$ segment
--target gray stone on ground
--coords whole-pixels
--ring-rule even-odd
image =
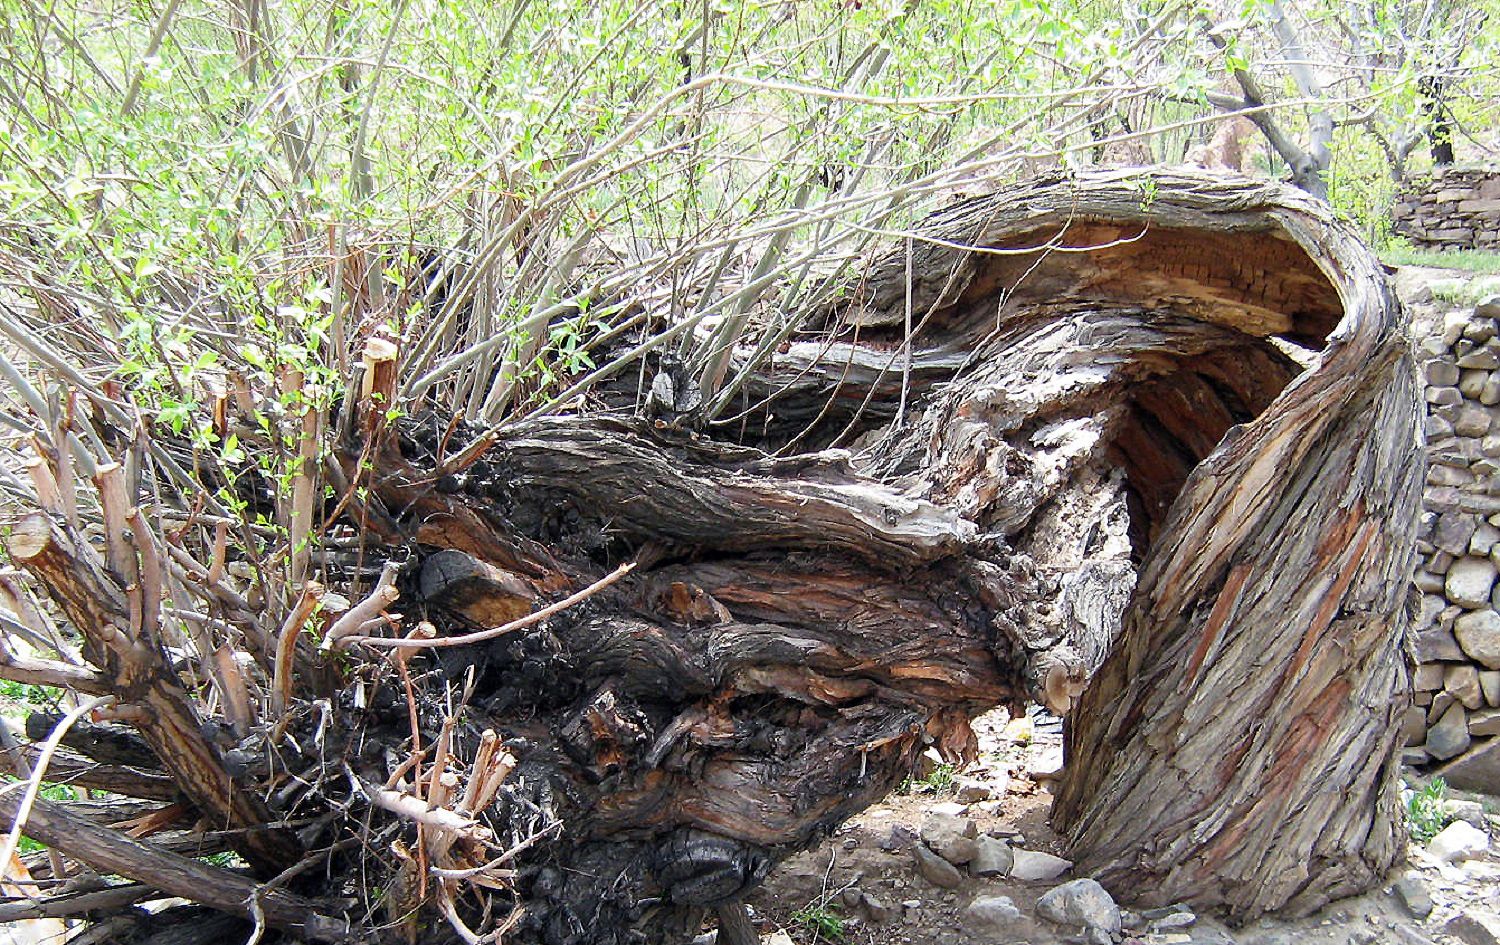
[[[1424,747],[1428,754],[1439,760],[1447,760],[1457,756],[1469,748],[1471,740],[1467,727],[1467,717],[1464,708],[1455,702],[1446,709],[1436,723],[1429,728]]]
[[[1455,621],[1454,632],[1459,644],[1467,655],[1483,664],[1488,670],[1500,669],[1500,614],[1490,608],[1465,614]],[[1449,578],[1451,583],[1452,574],[1450,570]],[[1469,558],[1465,561],[1478,559]]]
[[[1415,873],[1409,872],[1393,884],[1392,891],[1407,913],[1417,919],[1424,919],[1433,912],[1434,905],[1425,885]]]
[[[1483,803],[1461,799],[1449,799],[1444,802],[1444,809],[1451,820],[1461,820],[1483,830],[1486,824],[1486,816]]]
[[[898,915],[899,911],[898,907],[866,892],[861,895],[860,907],[868,919],[875,924],[884,925],[894,920]]]
[[[1010,897],[999,895],[980,895],[964,911],[966,923],[972,930],[1003,936],[1025,922],[1023,914]]]
[[[976,839],[977,853],[968,865],[972,874],[979,877],[989,877],[1004,876],[1010,873],[1013,863],[1012,852],[1008,844],[996,837],[984,836]]]
[[[1050,890],[1038,899],[1036,908],[1039,915],[1055,924],[1073,929],[1101,930],[1112,935],[1121,930],[1120,910],[1108,892],[1096,880],[1084,878],[1068,882]]]
[[[970,818],[934,812],[923,819],[920,830],[921,839],[942,858],[955,865],[963,865],[973,859],[977,852],[977,826]]]
[[[1443,862],[1454,862],[1483,854],[1488,848],[1488,836],[1486,832],[1461,819],[1450,824],[1435,836],[1427,845],[1427,852],[1436,859]]]
[[[1448,921],[1443,927],[1444,933],[1468,945],[1500,945],[1500,916],[1490,913],[1474,910],[1464,912]]]
[[[898,852],[905,849],[918,840],[918,833],[905,823],[897,823],[892,825],[887,833],[879,842],[880,848],[888,852]]]
[[[1013,849],[1012,854],[1013,862],[1009,875],[1011,879],[1022,881],[1042,881],[1056,879],[1073,866],[1070,861],[1043,852],[1020,849]]]
[[[945,859],[930,850],[923,843],[916,843],[912,847],[914,861],[918,873],[929,882],[941,888],[952,889],[958,888],[963,883],[963,876],[956,867]]]
[[[1446,596],[1453,603],[1476,608],[1488,605],[1496,574],[1496,565],[1487,558],[1465,556],[1455,561],[1448,570],[1445,585]]]
[[[966,803],[975,803],[990,799],[994,793],[990,785],[983,781],[975,778],[962,777],[955,780],[958,787],[956,795],[959,800]]]
[[[1186,928],[1195,924],[1197,918],[1195,914],[1189,911],[1181,911],[1171,913],[1151,922],[1151,928],[1156,931],[1167,931]]]

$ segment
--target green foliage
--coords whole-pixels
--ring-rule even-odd
[[[1408,4],[1375,0],[1360,17],[1330,0],[1295,5],[1295,24],[1326,74],[1323,101],[1303,101],[1271,32],[1272,4],[1250,0],[1233,9],[1079,0],[836,0],[759,4],[555,0],[505,5],[459,0],[423,5],[294,0],[268,6],[248,25],[233,4],[131,5],[0,0],[0,29],[11,41],[0,64],[0,244],[25,270],[12,283],[59,286],[74,313],[48,341],[91,358],[159,425],[191,441],[202,461],[232,480],[248,457],[279,489],[294,476],[295,402],[250,419],[270,442],[248,451],[209,421],[213,401],[235,378],[264,393],[292,373],[319,391],[320,407],[338,403],[357,377],[360,345],[375,331],[400,341],[409,398],[422,393],[483,423],[554,406],[587,380],[625,367],[600,358],[601,345],[627,338],[647,349],[676,346],[699,378],[724,343],[777,334],[857,254],[968,188],[1043,168],[1113,161],[1176,162],[1213,133],[1239,70],[1256,76],[1288,136],[1305,141],[1313,112],[1325,107],[1337,122],[1329,181],[1333,201],[1381,240],[1395,162],[1420,170],[1424,76],[1444,75],[1446,107],[1467,130],[1496,126],[1494,31],[1464,32],[1500,0],[1441,6],[1442,23],[1423,34]],[[714,330],[665,336],[664,313],[693,317]],[[233,481],[211,491],[227,512],[237,511]],[[1276,175],[1285,168],[1262,148],[1259,166]],[[51,325],[39,308],[30,325]]]
[[[792,921],[807,934],[808,938],[804,939],[810,945],[821,942],[839,945],[849,939],[849,930],[845,918],[825,904],[814,904],[793,913]]]
[[[913,794],[918,793],[940,795],[953,794],[957,789],[956,775],[957,769],[954,765],[943,763],[936,763],[924,777],[905,779],[900,787],[900,793]]]
[[[1447,786],[1443,778],[1437,777],[1419,789],[1408,793],[1406,799],[1407,825],[1413,841],[1425,843],[1437,835],[1451,820],[1445,804]]]
[[[58,705],[62,692],[54,687],[22,683],[11,680],[0,680],[0,704],[4,704],[24,712],[47,709]]]

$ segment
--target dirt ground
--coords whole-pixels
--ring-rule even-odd
[[[1049,889],[1075,877],[1070,871],[1053,880],[1028,883],[1006,877],[978,878],[964,872],[956,889],[937,886],[917,870],[912,850],[930,813],[940,813],[972,820],[979,834],[1003,839],[1012,847],[1064,856],[1064,846],[1046,825],[1051,798],[1047,773],[1061,761],[1061,735],[1055,724],[1009,724],[1002,709],[977,721],[982,756],[976,765],[953,776],[943,769],[847,823],[815,849],[784,862],[750,904],[766,945],[1033,945],[1085,941],[1077,932],[1052,925],[1037,915],[1036,900]],[[1404,945],[1474,945],[1474,939],[1449,935],[1449,922],[1461,914],[1500,913],[1500,863],[1493,841],[1488,855],[1457,865],[1436,862],[1419,846],[1412,846],[1409,863],[1395,872],[1380,891],[1334,903],[1308,918],[1290,921],[1265,920],[1231,930],[1210,915],[1194,916],[1191,924],[1126,930],[1118,940],[1129,945],[1372,945],[1389,942]],[[1433,911],[1423,919],[1413,915],[1390,886],[1409,872],[1432,899]],[[999,928],[969,908],[977,898],[1007,896],[1021,915]],[[1495,799],[1478,799],[1492,838],[1500,829]]]

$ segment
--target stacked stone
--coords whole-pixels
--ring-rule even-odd
[[[1500,791],[1500,597],[1500,387],[1500,300],[1499,296],[1483,302],[1472,311],[1450,313],[1437,331],[1418,344],[1427,405],[1428,471],[1418,545],[1419,567],[1414,581],[1423,594],[1415,635],[1418,662],[1415,702],[1406,719],[1407,762],[1440,765],[1452,784],[1474,790]]]
[[[1500,249],[1500,168],[1454,166],[1433,176],[1414,181],[1399,197],[1391,212],[1394,231],[1421,247],[1439,249]]]

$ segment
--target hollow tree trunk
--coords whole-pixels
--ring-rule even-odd
[[[262,791],[283,819],[309,822],[329,806],[393,835],[404,810],[432,829],[459,821],[400,791],[413,742],[470,763],[498,738],[515,764],[468,836],[507,853],[508,942],[566,945],[678,942],[743,898],[773,864],[892,790],[927,744],[960,761],[975,751],[969,719],[995,704],[1037,700],[1071,717],[1070,760],[1057,814],[1083,864],[1127,896],[1226,904],[1241,918],[1369,887],[1398,854],[1391,750],[1406,670],[1400,644],[1418,484],[1416,392],[1395,306],[1368,251],[1316,201],[1281,186],[1168,171],[1047,179],[944,210],[902,251],[874,262],[858,286],[746,386],[747,405],[732,427],[611,412],[528,421],[474,439],[441,419],[407,425],[366,453],[355,443],[342,456],[345,478],[371,487],[348,492],[350,518],[391,544],[404,613],[428,621],[392,685],[388,644],[329,630],[324,644],[348,649],[336,667],[288,645],[281,650],[300,688],[270,735],[253,730],[235,752],[274,743],[276,764],[236,771],[236,784],[287,775]],[[385,890],[389,907],[348,913],[355,933],[417,935],[409,904],[431,894],[408,832],[390,861],[310,870],[297,891],[322,920],[354,875]],[[542,620],[524,616],[573,592],[579,600]],[[31,545],[54,548],[60,538],[37,522]],[[183,784],[185,796],[207,812],[219,802]],[[446,905],[478,922],[476,898]],[[167,772],[184,778],[147,733]]]
[[[596,562],[638,557],[637,572],[541,633],[443,659],[482,667],[490,724],[516,731],[518,716],[533,718],[534,760],[574,792],[555,812],[569,841],[528,891],[537,941],[607,942],[628,926],[655,938],[693,929],[701,909],[738,898],[777,860],[891,789],[928,741],[960,759],[973,747],[967,719],[990,704],[1035,698],[1076,720],[1062,818],[1087,866],[1114,880],[1140,852],[1111,839],[1124,809],[1113,771],[1127,765],[1173,823],[1154,824],[1160,887],[1114,886],[1122,893],[1230,904],[1242,917],[1370,886],[1397,855],[1391,722],[1404,688],[1400,615],[1417,481],[1417,403],[1396,309],[1369,254],[1313,201],[1267,185],[1158,174],[1152,191],[1119,175],[1056,181],[963,205],[940,216],[915,251],[913,415],[892,424],[901,381],[905,253],[877,262],[854,301],[826,316],[833,343],[795,343],[754,392],[769,401],[743,425],[767,443],[823,450],[780,458],[697,436],[612,420],[547,420],[512,429],[444,495],[418,494],[390,476],[380,497],[396,518],[420,523],[416,540],[499,563],[509,585],[576,569],[575,585],[601,574]],[[1223,833],[1240,860],[1224,879],[1267,890],[1241,903],[1225,886],[1188,885],[1170,870],[1218,875],[1173,833],[1202,834],[1188,807],[1238,775],[1283,831]],[[1204,765],[1189,752],[1155,749],[1164,720],[1213,736],[1243,764]],[[1177,714],[1122,712],[1107,699],[1181,690]],[[1073,706],[1118,631],[1128,603],[1127,638],[1081,710]],[[1258,601],[1253,615],[1214,610],[1226,580]],[[1222,636],[1201,654],[1161,641],[1208,625]],[[1321,864],[1280,894],[1271,881],[1307,852]],[[1282,694],[1254,708],[1280,714],[1273,725],[1237,706],[1251,691]],[[519,533],[552,550],[545,562],[505,537]],[[457,614],[486,597],[465,586]],[[1347,802],[1300,803],[1312,791]],[[416,460],[405,481],[431,480]],[[856,455],[827,448],[858,439]],[[1288,648],[1285,665],[1258,659]]]

